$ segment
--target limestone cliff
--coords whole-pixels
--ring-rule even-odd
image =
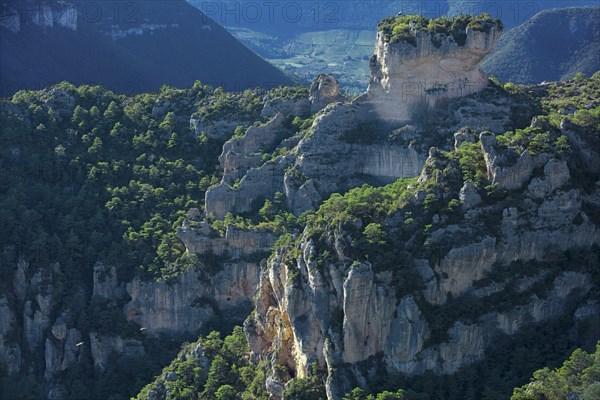
[[[464,43],[460,43],[454,36],[445,32],[437,33],[415,29],[412,33],[414,44],[407,41],[394,42],[390,40],[389,34],[381,30],[377,34],[375,52],[371,60],[371,77],[367,93],[368,103],[373,105],[375,111],[382,119],[404,121],[411,120],[428,108],[433,108],[449,99],[468,95],[479,91],[487,85],[487,79],[479,68],[483,59],[494,47],[502,32],[502,28],[496,24],[485,31],[474,30],[468,27],[464,29]]]
[[[338,82],[332,76],[320,76],[313,84],[309,101],[313,111],[333,102],[318,113],[308,132],[293,132],[285,127],[285,120],[293,116],[289,111],[296,109],[284,103],[279,104],[280,110],[269,122],[262,126],[249,128],[243,138],[233,138],[224,145],[220,161],[224,172],[221,183],[209,189],[205,199],[207,215],[221,219],[229,212],[237,214],[250,212],[266,198],[272,198],[276,192],[285,193],[288,207],[296,214],[316,208],[321,201],[333,192],[344,191],[361,184],[365,177],[384,182],[390,182],[397,178],[418,175],[425,158],[406,145],[388,145],[373,143],[363,144],[352,135],[360,137],[360,129],[367,129],[369,117],[362,114],[363,106],[359,104],[347,104],[336,102],[345,99],[339,95]],[[273,103],[265,104],[265,115],[273,115]],[[263,154],[272,152],[275,156],[265,162]]]
[[[512,100],[497,88],[488,88],[480,93],[451,100],[445,108],[436,111],[435,117],[409,125],[383,120],[370,112],[373,106],[367,98],[360,97],[351,103],[333,103],[318,112],[308,129],[294,132],[286,121],[310,103],[307,99],[267,102],[262,114],[271,118],[265,125],[248,128],[243,137],[232,138],[224,145],[220,160],[223,176],[221,182],[208,190],[205,197],[206,215],[221,219],[230,211],[233,215],[256,211],[266,199],[272,199],[277,192],[284,193],[288,207],[295,214],[314,209],[332,193],[341,193],[366,182],[378,184],[389,183],[398,178],[418,176],[424,164],[428,148],[433,145],[442,146],[450,145],[452,134],[466,126],[499,133],[515,127],[510,115],[519,111],[529,115],[530,105]],[[396,99],[394,103],[401,107],[403,101]]]
[[[207,279],[205,274],[195,269],[188,270],[172,284],[168,285],[162,282],[146,282],[136,279],[127,284],[127,292],[131,299],[124,307],[127,319],[146,329],[149,334],[166,333],[193,333],[201,329],[209,322],[219,318],[226,318],[240,321],[251,308],[251,300],[256,291],[256,286],[258,281],[259,269],[257,263],[239,262],[238,263],[225,265],[223,271],[215,274]]]
[[[95,307],[101,320],[88,321],[83,327],[80,320],[81,310],[65,306],[61,301],[61,293],[67,290],[61,282],[61,266],[56,264],[47,269],[31,270],[26,260],[20,262],[12,280],[13,297],[4,293],[0,298],[0,362],[7,375],[17,377],[26,368],[39,360],[47,389],[60,398],[66,398],[58,382],[64,371],[92,361],[98,377],[118,359],[146,359],[153,350],[146,340],[162,334],[183,336],[196,333],[212,321],[222,320],[241,323],[251,309],[251,301],[258,286],[260,271],[256,254],[263,254],[270,249],[274,239],[270,235],[236,231],[231,227],[225,237],[219,240],[203,238],[197,233],[184,230],[180,232],[192,250],[200,255],[210,253],[212,258],[205,259],[198,267],[189,269],[173,282],[148,282],[136,278],[129,282],[118,280],[116,267],[98,263],[94,266],[92,296],[88,299],[81,287],[70,288],[79,307]],[[202,249],[201,240],[211,243],[210,247]]]

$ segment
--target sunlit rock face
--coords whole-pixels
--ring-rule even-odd
[[[421,31],[415,32],[415,45],[404,41],[392,43],[382,30],[377,35],[375,53],[371,60],[371,76],[368,92],[367,102],[373,105],[375,111],[380,118],[392,121],[406,121],[414,118],[429,107],[433,107],[449,99],[468,95],[479,91],[486,87],[487,79],[479,68],[483,59],[494,47],[502,32],[499,27],[491,27],[488,32],[474,31],[467,27],[465,43],[459,45],[451,35]]]

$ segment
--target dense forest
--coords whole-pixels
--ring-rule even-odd
[[[63,266],[66,280],[84,281],[82,274],[88,274],[92,265],[98,261],[117,265],[123,280],[140,273],[146,278],[167,278],[189,260],[175,232],[190,209],[203,210],[204,191],[219,180],[218,156],[225,138],[209,138],[202,132],[194,133],[185,117],[195,113],[204,122],[226,115],[230,118],[238,114],[240,121],[259,121],[265,93],[258,89],[235,94],[199,84],[182,90],[165,87],[158,93],[129,97],[115,94],[101,87],[82,86],[77,88],[65,83],[40,92],[19,92],[10,103],[3,103],[2,122],[2,175],[0,183],[4,195],[2,199],[2,236],[5,260],[2,273],[9,274],[15,266],[17,254],[29,254],[35,266],[57,261]],[[157,99],[171,106],[172,111],[156,112]]]

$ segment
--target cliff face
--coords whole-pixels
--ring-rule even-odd
[[[124,311],[128,319],[145,328],[152,334],[161,333],[174,333],[195,332],[203,328],[206,323],[217,318],[233,318],[240,321],[251,307],[251,300],[255,292],[258,281],[259,269],[256,263],[241,262],[226,265],[223,270],[208,279],[204,278],[201,272],[193,269],[188,270],[174,283],[170,285],[152,282],[144,282],[137,279],[127,284],[127,292],[131,299],[124,307]]]
[[[241,321],[249,310],[258,285],[260,268],[258,262],[269,251],[275,240],[274,236],[268,233],[242,231],[230,226],[224,238],[216,238],[208,225],[204,224],[199,228],[181,227],[178,232],[190,253],[201,256],[210,255],[210,259],[206,259],[200,267],[188,269],[172,283],[156,282],[147,282],[136,279],[126,284],[126,292],[131,300],[124,305],[124,312],[129,320],[145,328],[149,333],[154,334],[161,332],[168,333],[196,332],[208,322],[217,318],[226,318]]]
[[[337,84],[333,77],[321,76],[313,82],[311,97],[290,100],[276,99],[265,104],[262,115],[271,119],[262,126],[248,128],[243,136],[233,138],[226,142],[219,159],[223,173],[222,181],[208,190],[205,197],[206,215],[222,220],[229,211],[234,215],[256,211],[266,199],[272,199],[277,192],[284,193],[288,208],[296,215],[308,210],[313,210],[332,193],[342,193],[365,182],[379,184],[393,182],[397,178],[418,176],[423,166],[429,146],[448,144],[453,133],[465,126],[500,133],[514,126],[510,116],[519,107],[527,114],[527,105],[512,104],[505,94],[491,88],[488,93],[466,96],[470,91],[465,91],[426,119],[418,119],[417,126],[400,123],[388,115],[379,115],[378,101],[384,100],[394,112],[408,112],[407,102],[396,94],[366,95],[347,103],[340,102]],[[288,123],[295,116],[308,117],[311,109],[318,110],[309,128],[297,131]],[[415,59],[427,63],[427,55]],[[434,57],[443,58],[443,52]]]
[[[296,214],[316,208],[320,202],[333,192],[342,192],[360,184],[361,177],[365,176],[389,182],[400,177],[408,177],[417,175],[425,159],[413,149],[398,145],[360,145],[346,142],[341,138],[344,134],[357,128],[361,123],[360,106],[337,104],[326,109],[316,118],[309,136],[291,138],[277,147],[282,149],[290,144],[294,147],[285,154],[265,163],[257,155],[229,152],[224,159],[225,175],[221,184],[210,189],[206,195],[206,209],[208,214],[222,219],[228,211],[237,214],[251,211],[253,205],[262,198],[272,198],[276,192],[285,193],[289,208]],[[240,174],[242,176],[235,189],[225,182]],[[346,180],[339,180],[340,176],[344,176]],[[267,124],[275,124],[275,120]]]
[[[255,315],[245,323],[252,350],[260,356],[288,367],[295,376],[306,377],[314,360],[328,371],[328,398],[339,398],[353,386],[350,382],[365,382],[370,378],[359,365],[381,356],[380,363],[388,370],[411,375],[430,370],[438,374],[451,374],[463,366],[483,358],[487,347],[500,335],[513,335],[528,324],[541,323],[566,315],[596,315],[600,309],[592,293],[598,289],[585,265],[572,264],[560,271],[543,264],[566,251],[600,244],[600,230],[584,210],[597,206],[598,187],[590,197],[573,185],[568,164],[545,154],[531,156],[528,152],[498,168],[492,155],[502,153],[486,134],[482,134],[480,144],[491,180],[514,192],[523,193],[521,201],[507,208],[502,203],[479,205],[463,196],[462,222],[448,224],[434,216],[433,228],[426,248],[435,249],[435,257],[426,259],[413,256],[411,273],[416,277],[409,290],[397,292],[404,275],[397,279],[392,271],[407,262],[399,260],[397,266],[383,268],[370,262],[350,262],[346,256],[349,232],[335,230],[327,248],[335,256],[333,261],[318,265],[321,249],[306,228],[297,247],[297,257],[289,258],[289,249],[283,249],[272,257],[261,275]],[[468,309],[453,316],[453,320],[440,330],[433,310],[447,310],[469,302],[486,304],[481,312],[470,315]],[[500,296],[514,296],[523,299],[502,310],[492,304]],[[497,230],[480,231],[480,227],[491,214],[501,216]],[[510,266],[540,263],[534,274]],[[511,270],[509,275],[497,275],[498,271]],[[541,175],[534,176],[533,171],[542,169]],[[436,179],[423,175],[421,181]],[[392,216],[390,223],[402,223]],[[427,163],[435,163],[433,154]]]
[[[374,108],[379,117],[388,120],[409,121],[429,107],[435,107],[448,99],[465,96],[479,91],[487,86],[487,79],[479,68],[483,59],[494,47],[502,32],[498,27],[492,27],[487,33],[466,28],[466,40],[464,45],[457,44],[452,35],[419,31],[414,34],[415,45],[404,41],[392,43],[383,31],[377,33],[375,52],[371,60],[371,77],[368,90],[368,101]]]
[[[209,322],[221,320],[241,323],[251,308],[251,301],[258,286],[260,269],[254,253],[268,251],[275,239],[268,235],[237,231],[231,228],[225,238],[214,240],[210,248],[203,248],[199,243],[212,240],[190,231],[182,230],[181,234],[192,251],[201,255],[209,252],[214,258],[195,268],[190,268],[171,283],[142,281],[138,277],[129,282],[119,281],[115,268],[98,263],[94,266],[92,297],[87,299],[82,288],[74,288],[81,307],[91,304],[113,312],[108,321],[91,321],[84,329],[77,319],[81,311],[66,307],[61,303],[61,293],[66,290],[57,277],[63,272],[57,263],[49,269],[30,270],[28,262],[20,262],[12,281],[15,297],[3,295],[0,299],[0,362],[9,376],[17,376],[41,354],[43,376],[51,391],[60,391],[60,385],[54,385],[62,372],[79,364],[86,364],[90,358],[99,377],[118,358],[142,360],[148,352],[146,337],[154,337],[161,333],[183,335],[198,332]],[[135,324],[126,329],[127,321]],[[18,340],[21,331],[24,340]],[[63,393],[56,398],[66,398]]]
[[[285,194],[288,207],[296,214],[315,209],[322,200],[332,193],[345,191],[364,182],[365,176],[375,180],[390,182],[398,178],[418,175],[425,158],[406,145],[362,143],[359,129],[365,129],[365,136],[373,134],[367,126],[370,117],[363,114],[364,105],[338,103],[345,98],[339,95],[338,83],[333,77],[324,75],[314,81],[308,102],[312,111],[319,111],[308,132],[293,132],[284,122],[294,116],[291,112],[304,109],[307,100],[266,103],[263,115],[273,116],[271,120],[261,127],[250,127],[242,138],[234,138],[225,143],[220,159],[224,173],[221,183],[207,190],[205,202],[207,215],[221,219],[229,212],[236,214],[249,212],[262,200],[273,197],[277,191]],[[348,135],[356,134],[359,140],[349,140]],[[263,154],[274,153],[266,162]]]
[[[492,27],[487,33],[466,29],[465,44],[458,45],[452,35],[415,32],[416,47],[407,42],[391,43],[384,33],[379,31],[372,70],[371,84],[367,93],[348,105],[339,93],[338,83],[332,76],[322,75],[312,83],[309,99],[275,100],[264,105],[263,115],[273,118],[263,126],[249,128],[243,137],[228,140],[219,159],[224,173],[221,183],[209,189],[205,199],[207,215],[221,219],[229,212],[235,214],[251,212],[264,198],[272,198],[277,191],[285,194],[288,207],[296,214],[315,208],[332,193],[346,191],[365,182],[390,182],[398,178],[418,175],[425,159],[422,149],[417,149],[410,144],[415,142],[423,146],[418,134],[410,135],[410,130],[390,134],[388,124],[399,128],[399,122],[415,118],[419,120],[418,112],[447,103],[449,99],[463,97],[482,90],[487,84],[487,78],[477,69],[482,59],[493,47],[501,32],[500,28]],[[480,100],[453,105],[455,114],[446,116],[444,129],[458,129],[464,125],[501,132],[510,125],[505,114],[512,112],[506,101],[496,98],[494,105],[481,106]],[[309,132],[293,132],[285,121],[295,115],[305,116],[317,113]],[[265,162],[264,153],[273,153],[272,157]],[[456,127],[451,126],[451,120],[456,120]]]
[[[57,294],[63,289],[56,283],[56,276],[61,273],[60,265],[56,264],[47,269],[39,269],[31,271],[27,262],[21,259],[12,281],[12,286],[15,296],[9,304],[7,297],[0,298],[0,360],[7,370],[8,376],[17,376],[32,353],[42,353],[45,364],[44,376],[48,379],[77,362],[83,354],[82,349],[75,345],[83,340],[82,335],[78,329],[72,328],[73,322],[70,310],[65,310],[57,315],[58,304],[61,300]],[[17,340],[17,333],[22,330],[24,341]],[[16,314],[20,312],[22,316],[18,320]],[[18,321],[22,321],[22,327],[18,327]]]

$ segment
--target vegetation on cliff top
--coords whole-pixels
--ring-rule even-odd
[[[507,193],[497,190],[488,177],[481,145],[476,138],[477,133],[468,129],[464,132],[473,136],[474,142],[464,141],[458,148],[447,151],[440,151],[425,164],[423,174],[431,179],[401,179],[390,185],[379,187],[364,185],[343,194],[333,193],[316,212],[303,216],[306,222],[304,233],[293,238],[290,231],[284,228],[278,233],[285,233],[274,247],[293,265],[300,252],[300,241],[311,238],[317,249],[317,265],[323,269],[328,263],[338,263],[335,246],[344,246],[344,254],[355,262],[371,262],[375,269],[391,269],[404,276],[411,276],[405,269],[410,267],[408,261],[416,256],[434,260],[444,256],[454,243],[460,243],[467,239],[458,234],[440,239],[431,235],[441,223],[463,223],[460,212],[459,192],[465,181],[470,182],[477,190],[483,201],[491,204],[505,197]],[[589,79],[574,78],[570,81],[532,88],[508,84],[502,90],[536,98],[544,115],[538,116],[536,125],[508,131],[496,137],[506,159],[515,159],[526,149],[533,155],[548,153],[559,159],[569,160],[572,172],[584,168],[578,158],[573,155],[571,145],[560,129],[560,121],[570,121],[572,128],[586,131],[591,145],[595,147],[600,133],[600,105],[593,99],[600,87],[600,73]],[[481,223],[470,235],[473,237],[496,230],[503,210],[485,209]],[[572,115],[565,112],[566,106],[575,110]],[[587,175],[582,171],[576,178],[581,179]],[[291,279],[300,278],[297,274],[291,273]],[[517,202],[519,198],[512,196],[511,201]],[[336,240],[347,237],[353,237],[349,240]],[[580,182],[586,191],[587,184]]]
[[[419,15],[408,15],[384,18],[378,25],[378,31],[383,32],[387,41],[392,43],[396,43],[404,41],[416,46],[416,41],[415,36],[417,32],[429,32],[434,39],[434,34],[442,34],[448,36],[452,36],[458,45],[463,46],[466,41],[466,33],[467,29],[482,32],[489,32],[492,28],[503,29],[502,22],[498,19],[492,18],[489,14],[485,13],[477,16],[465,15],[461,15],[457,17],[442,17],[429,19]]]

